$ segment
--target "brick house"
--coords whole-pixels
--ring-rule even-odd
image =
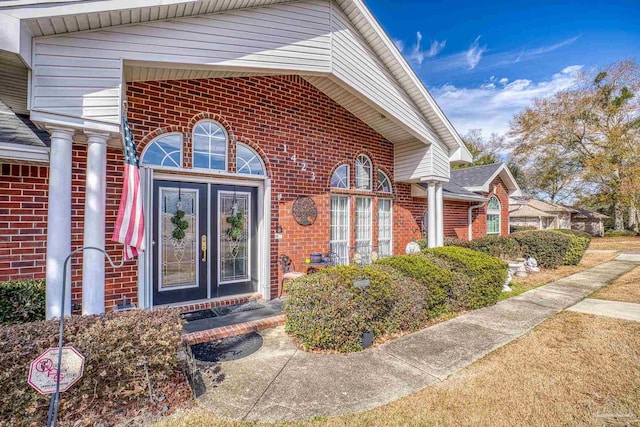
[[[123,170],[122,117],[126,115],[137,145],[143,185],[147,250],[120,268],[109,267],[100,253],[87,251],[71,259],[71,286],[65,297],[65,314],[74,302],[85,315],[112,309],[124,298],[145,309],[168,304],[198,306],[249,296],[275,298],[282,273],[277,262],[285,254],[300,268],[312,252],[337,252],[340,262],[349,263],[355,253],[377,252],[382,256],[404,253],[407,244],[427,232],[430,247],[441,245],[445,236],[474,237],[485,235],[494,194],[500,198],[499,233],[508,233],[505,194],[513,190],[503,167],[478,190],[456,184],[450,165],[470,162],[472,158],[453,127],[361,0],[243,1],[130,0],[67,2],[19,0],[0,10],[0,22],[7,31],[0,34],[0,108],[0,228],[0,280],[47,277],[47,318],[61,315],[62,262],[72,250],[85,246],[101,247],[118,260],[123,246],[110,241],[121,195]],[[187,224],[183,237],[177,239],[173,220],[179,210]]]

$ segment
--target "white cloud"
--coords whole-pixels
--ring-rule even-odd
[[[582,69],[582,65],[574,65],[565,68],[547,80],[537,82],[527,79],[517,79],[510,82],[505,77],[498,80],[503,86],[498,87],[492,82],[473,88],[460,88],[450,84],[435,88],[430,88],[430,91],[446,114],[451,120],[460,134],[464,134],[471,129],[482,129],[485,136],[492,133],[505,134],[509,129],[509,124],[513,115],[530,105],[534,99],[551,96],[559,91],[570,88],[575,82],[575,74]]]
[[[496,65],[507,65],[517,63],[523,60],[527,60],[556,50],[573,43],[582,36],[578,35],[554,44],[540,47],[527,49],[523,48],[516,52],[514,51],[509,51],[495,54],[492,59]]]
[[[439,54],[443,50],[446,45],[446,40],[442,41],[432,41],[428,50],[422,50],[422,34],[418,31],[416,34],[416,42],[407,56],[407,59],[411,62],[420,66],[424,62],[425,58],[433,57]],[[404,43],[400,40],[394,41],[402,52],[404,48]]]
[[[485,51],[486,53],[487,47],[485,46],[480,46],[479,41],[481,36],[478,36],[470,46],[469,48],[465,53],[466,59],[470,70],[475,68],[480,61]]]

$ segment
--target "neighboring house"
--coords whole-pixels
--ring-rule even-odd
[[[498,235],[505,236],[509,234],[509,197],[520,195],[520,188],[505,163],[501,163],[488,165],[478,166],[451,170],[451,176],[449,182],[443,184],[444,204],[444,236],[469,240],[488,235]],[[416,186],[413,190],[414,197],[423,197],[424,191]],[[427,184],[420,184],[421,187],[427,187]],[[425,220],[427,232],[429,228]]]
[[[584,231],[595,236],[604,236],[604,221],[610,218],[609,216],[583,208],[577,207],[571,207],[574,211],[571,216],[571,228],[574,229]]]
[[[467,164],[472,158],[454,128],[361,0],[315,0],[175,1],[152,0],[76,1],[16,0],[0,10],[0,98],[3,102],[0,123],[0,253],[0,280],[47,277],[47,318],[61,315],[63,262],[71,251],[87,245],[105,249],[113,258],[120,259],[123,245],[110,242],[121,196],[123,171],[122,114],[128,118],[141,160],[147,251],[115,269],[96,251],[77,255],[72,262],[71,283],[64,298],[67,314],[72,301],[81,304],[84,315],[110,310],[125,297],[143,309],[167,304],[206,307],[216,301],[258,294],[267,300],[276,296],[282,273],[277,262],[282,254],[291,257],[298,269],[311,252],[335,251],[344,264],[357,252],[377,250],[381,256],[404,253],[407,244],[421,235],[422,222],[427,223],[429,246],[441,246],[445,235],[464,238],[508,233],[508,196],[518,188],[504,164],[450,171],[450,164]],[[184,237],[176,238],[174,220],[179,209],[187,223]]]
[[[510,202],[509,218],[511,226],[526,227],[534,227],[541,230],[550,229],[568,229],[572,228],[572,214],[577,211],[572,208],[553,203],[530,198],[511,197]]]

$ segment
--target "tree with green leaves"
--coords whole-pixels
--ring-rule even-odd
[[[533,105],[515,116],[511,124],[510,132],[512,153],[525,169],[533,171],[539,186],[550,194],[558,195],[563,191],[577,192],[579,188],[599,191],[607,200],[614,214],[616,230],[624,229],[625,208],[637,206],[640,181],[640,67],[635,61],[622,61],[600,70],[592,70],[579,74],[574,87],[558,93],[553,97],[535,100]]]

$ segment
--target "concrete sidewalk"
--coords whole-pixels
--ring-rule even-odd
[[[566,310],[604,316],[613,317],[626,320],[640,321],[640,304],[624,302],[587,298],[568,308]]]
[[[199,400],[203,406],[224,418],[252,421],[302,420],[317,416],[330,416],[367,410],[396,400],[443,379],[492,351],[521,336],[552,315],[576,303],[595,290],[640,265],[640,255],[622,255],[615,260],[532,290],[489,307],[474,311],[368,350],[348,355],[326,354],[313,354],[298,350],[284,332],[282,327],[262,332],[265,344],[259,351],[243,359],[221,363],[220,368],[224,378],[223,382],[207,384],[207,391]]]

